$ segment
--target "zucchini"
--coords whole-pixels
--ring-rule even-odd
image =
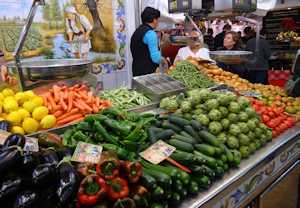
[[[199,136],[195,130],[194,130],[192,126],[188,125],[186,125],[185,127],[184,125],[184,130],[189,134],[195,139],[199,142],[202,142],[201,138]]]
[[[176,191],[180,192],[183,188],[183,183],[179,180],[175,180],[173,184],[171,185],[173,185],[173,189]]]
[[[218,167],[214,169],[215,173],[217,177],[221,177],[225,172],[223,168],[220,166],[218,166]]]
[[[164,208],[164,206],[163,205],[158,203],[155,203],[151,205],[151,208]]]
[[[186,137],[194,139],[192,136],[185,131],[181,131],[180,134],[181,135],[185,137]]]
[[[217,165],[218,166],[222,167],[224,164],[222,160],[216,159]]]
[[[201,124],[196,120],[193,120],[190,122],[192,127],[193,127],[194,130],[198,132],[198,131],[203,130],[203,128]]]
[[[143,171],[143,173],[140,180],[142,185],[148,189],[150,190],[154,190],[157,186],[157,184],[155,178]]]
[[[218,163],[217,164],[217,160],[211,157],[201,153],[202,152],[196,151],[194,151],[194,155],[197,161],[198,160],[200,162],[204,162],[204,164],[205,164],[212,168],[216,168]]]
[[[172,130],[170,129],[166,129],[168,130],[165,130],[155,135],[156,140],[166,140],[170,138],[171,136],[175,134],[176,133]]]
[[[204,130],[202,130],[198,132],[199,135],[201,139],[202,139],[207,143],[213,146],[220,147],[221,142],[212,134]]]
[[[218,147],[214,147],[215,149],[215,155],[218,156],[222,155],[225,151],[224,148]],[[221,143],[221,145],[222,145],[222,144]]]
[[[216,151],[215,147],[207,144],[196,144],[195,147],[196,149],[204,154],[209,156],[213,156],[215,155]]]
[[[199,186],[197,182],[193,180],[191,180],[189,185],[188,190],[189,193],[194,195],[198,193],[199,191]]]
[[[223,168],[225,172],[229,170],[229,167],[227,163],[224,163]]]
[[[172,204],[176,205],[180,203],[181,201],[181,197],[179,193],[173,192],[172,195],[170,202]]]
[[[160,186],[158,186],[152,191],[151,196],[154,200],[160,200],[164,198],[165,192]]]
[[[182,199],[183,199],[187,198],[188,194],[187,189],[183,188],[180,192],[178,192],[180,195]]]
[[[182,150],[180,151],[193,152],[194,148],[193,145],[189,144],[191,143],[184,142],[180,140],[174,139],[169,139],[167,143],[171,145],[177,149]]]
[[[189,121],[185,119],[178,116],[171,115],[173,116],[169,116],[169,121],[172,123],[181,127],[185,127],[183,126],[188,125],[191,123]]]
[[[162,127],[165,129],[170,129],[177,133],[179,133],[181,130],[181,128],[176,125],[169,122],[170,121],[165,121],[162,123]]]
[[[212,178],[215,177],[216,174],[215,174],[214,170],[213,170],[207,166],[205,165],[194,165],[190,166],[190,168],[194,174],[201,175],[206,175]]]
[[[168,189],[171,188],[172,182],[172,181],[171,177],[166,174],[162,172],[146,168],[143,168],[143,171],[155,178],[155,180],[156,180],[158,184],[164,188]]]
[[[226,155],[224,154],[222,154],[220,158],[225,164],[227,161],[228,160]]]
[[[182,140],[181,141],[189,143],[193,145],[193,144],[197,144],[198,143],[194,138],[188,137],[183,136],[178,134],[176,134],[172,136],[172,139]]]
[[[178,150],[175,150],[170,157],[176,161],[185,165],[187,165],[191,164],[195,162],[195,159],[194,154]]]
[[[212,184],[211,183],[210,177],[209,177],[205,175],[201,176],[200,177],[198,176],[193,178],[193,180],[195,180],[198,184],[200,188],[204,188],[205,189],[210,188],[208,187]]]
[[[180,175],[180,180],[183,184],[184,185],[188,185],[191,179],[190,175],[187,173],[183,171],[182,170],[170,165],[166,166],[169,167],[175,168],[179,171]]]
[[[225,151],[226,156],[229,163],[233,162],[234,158],[233,154],[232,153],[227,147],[226,145],[222,144],[223,148]]]
[[[141,160],[141,163],[143,167],[154,170],[159,171],[166,174],[170,177],[175,179],[180,178],[180,174],[178,170],[175,168],[167,167],[159,165],[152,164],[144,160]]]
[[[148,137],[151,143],[155,143],[157,140],[156,135],[164,131],[164,129],[162,129],[155,127],[152,126],[147,129]]]

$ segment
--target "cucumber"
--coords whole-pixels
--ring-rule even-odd
[[[155,200],[160,200],[164,198],[165,192],[162,187],[158,186],[151,192],[151,197]]]
[[[149,139],[151,143],[155,143],[157,141],[156,138],[156,134],[160,133],[158,131],[157,133],[156,127],[151,127],[147,129],[148,136],[148,140]],[[163,132],[163,129],[162,130]]]
[[[180,163],[186,164],[190,164],[195,162],[194,154],[178,150],[175,150],[170,157]]]
[[[196,151],[194,151],[194,155],[197,161],[198,160],[200,162],[204,162],[204,164],[205,164],[212,168],[216,168],[218,164],[216,159],[215,159],[211,157],[201,153],[202,152]]]
[[[218,166],[222,167],[224,164],[222,160],[220,160],[216,159],[217,165]]]
[[[194,174],[201,175],[206,175],[212,178],[215,177],[216,173],[215,175],[215,171],[208,167],[209,166],[203,165],[194,165],[190,166],[190,168]]]
[[[191,180],[189,185],[188,190],[189,193],[194,195],[198,193],[199,191],[199,187],[197,182],[193,180]]]
[[[201,124],[196,120],[192,120],[191,122],[190,120],[191,125],[194,129],[194,130],[198,132],[198,131],[203,130],[203,128]]]
[[[157,184],[155,178],[148,174],[143,171],[143,173],[140,180],[142,185],[146,187],[146,188],[150,190],[154,190],[157,186]]]
[[[201,138],[199,136],[195,130],[194,130],[192,126],[188,125],[186,125],[185,127],[184,125],[184,130],[189,134],[195,139],[199,142],[202,142]]]
[[[221,142],[212,134],[204,130],[202,130],[198,132],[199,135],[201,139],[202,139],[207,143],[213,146],[220,147]]]
[[[234,159],[234,157],[232,153],[227,147],[227,146],[223,144],[223,146],[222,144],[223,148],[225,151],[226,156],[229,163],[232,163]]]
[[[188,185],[191,179],[190,175],[187,173],[178,168],[176,168],[180,173],[180,180],[185,186]],[[171,167],[174,168],[174,166],[168,165],[167,166],[167,167]]]
[[[185,127],[183,126],[188,125],[191,123],[189,121],[185,119],[178,116],[171,115],[173,116],[169,116],[169,121],[172,123],[181,127]]]
[[[220,166],[218,166],[218,167],[214,169],[215,173],[217,177],[221,177],[225,172],[225,170]]]
[[[162,172],[146,168],[143,168],[143,171],[155,178],[155,180],[156,180],[158,184],[164,188],[168,189],[171,188],[172,182],[172,181],[171,177],[166,174]]]
[[[176,133],[172,130],[170,129],[166,129],[168,130],[165,130],[155,135],[156,140],[166,140],[170,138],[171,136],[175,134]]]
[[[180,192],[178,192],[180,195],[182,199],[183,199],[187,198],[188,194],[187,189],[183,188]]]
[[[196,144],[195,147],[196,149],[206,155],[210,156],[214,156],[216,152],[216,148],[213,146],[206,144]]]
[[[167,167],[159,165],[152,164],[144,160],[141,160],[141,165],[142,163],[143,167],[154,170],[159,171],[166,174],[170,177],[175,179],[180,178],[180,174],[178,170],[175,168]]]
[[[215,154],[216,156],[220,156],[225,152],[224,148],[218,147],[214,147],[215,149]],[[221,143],[221,145],[222,145],[222,144]]]
[[[172,136],[172,139],[182,140],[181,141],[189,143],[193,145],[193,144],[197,144],[198,143],[194,138],[188,137],[183,136],[178,134],[176,134]]]
[[[179,193],[175,192],[173,192],[172,195],[170,202],[172,204],[176,205],[180,203],[181,201],[181,197]]]
[[[162,127],[165,129],[170,129],[177,133],[179,133],[181,130],[181,128],[176,125],[169,122],[170,121],[165,121],[162,123]]]
[[[225,164],[227,161],[228,160],[226,155],[224,154],[222,154],[220,158]]]
[[[192,136],[185,131],[181,131],[180,134],[181,135],[185,137],[186,137],[194,139]]]
[[[225,172],[229,170],[229,165],[226,163],[224,163],[223,168]]]
[[[193,152],[194,148],[193,145],[189,144],[191,143],[184,142],[180,140],[174,139],[169,139],[167,143],[173,146],[177,149],[182,150],[180,151]]]
[[[201,176],[200,177],[198,176],[193,178],[193,180],[194,180],[198,183],[199,187],[206,189],[211,185],[211,182],[210,177],[209,177],[205,175]]]
[[[173,184],[171,185],[173,185],[173,189],[176,191],[180,192],[183,188],[183,182],[182,184],[181,180],[175,180]]]

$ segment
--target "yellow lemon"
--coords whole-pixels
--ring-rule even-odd
[[[42,97],[37,96],[33,98],[32,101],[37,107],[40,106],[41,106],[43,105],[43,101]]]
[[[48,115],[46,116],[41,120],[40,125],[41,123],[41,128],[46,129],[52,128],[54,127],[56,123],[56,119],[55,116],[51,115]]]
[[[24,129],[22,127],[18,126],[13,126],[11,130],[11,132],[15,134],[19,134],[24,135],[25,133]]]
[[[33,111],[32,116],[35,120],[39,120],[43,119],[46,115],[48,115],[49,112],[47,107],[42,106],[35,108]]]
[[[3,107],[5,112],[8,113],[12,112],[17,110],[19,106],[18,107],[18,103],[14,100],[10,100],[6,102],[4,102]]]
[[[36,107],[36,105],[31,101],[27,101],[23,104],[23,108],[29,112],[32,113],[30,112],[34,112],[33,111]]]
[[[19,104],[23,104],[27,99],[27,95],[26,97],[25,93],[21,92],[19,92],[15,94],[15,98]]]
[[[9,113],[7,117],[7,120],[11,122],[16,125],[17,124],[19,124],[21,122],[22,118],[20,114],[19,115],[18,111],[14,111],[14,112]]]
[[[3,104],[0,100],[0,115],[2,113],[3,109]]]
[[[14,97],[12,96],[7,96],[9,97],[5,97],[3,101],[3,103],[5,103],[11,101],[16,101]]]
[[[30,133],[28,134],[36,132],[39,128],[39,123],[35,120],[32,118],[25,118],[22,124],[22,127],[26,133]]]
[[[30,117],[30,113],[25,109],[19,109],[18,112],[22,119],[23,120],[26,118]]]
[[[4,100],[4,96],[1,92],[0,94],[0,99],[1,101]]]
[[[26,95],[27,99],[31,99],[31,98],[35,97],[35,95],[33,91],[29,90],[30,91],[25,91],[24,94]]]
[[[2,94],[5,96],[3,97],[14,96],[14,91],[13,90],[9,88],[5,88],[2,92]]]

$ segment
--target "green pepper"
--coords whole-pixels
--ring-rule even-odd
[[[105,150],[109,150],[115,152],[120,159],[125,160],[128,158],[129,152],[125,149],[116,145],[112,144],[111,144],[105,143],[107,144],[102,144],[102,145]]]
[[[106,118],[107,120],[107,117],[103,115],[99,115],[99,114],[97,115],[91,115],[87,116],[84,120],[84,122],[86,122],[90,124],[93,124],[94,121],[98,121],[101,122],[105,120]]]
[[[88,136],[87,136],[81,131],[77,131],[73,134],[72,139],[74,139],[76,141],[81,141],[85,142],[89,139]]]
[[[102,136],[106,141],[116,145],[119,145],[117,138],[116,138],[113,136],[108,134],[108,133],[104,127],[103,127],[99,121],[95,121],[94,124],[94,126],[98,134]]]
[[[112,119],[107,118],[109,119],[107,119],[103,121],[105,125],[107,125],[109,128],[119,131],[122,135],[126,136],[130,133],[131,129],[131,126],[123,125],[119,125],[121,124],[117,121]]]
[[[138,122],[138,125],[137,123],[136,128],[123,140],[134,141],[139,141],[140,139],[143,135],[141,135],[145,132],[141,130],[148,124],[156,120],[154,119],[156,118],[145,118]]]
[[[92,129],[89,124],[88,122],[80,122],[80,123],[76,125],[76,129],[78,130],[87,131],[92,131]]]

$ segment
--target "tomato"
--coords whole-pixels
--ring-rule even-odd
[[[274,120],[270,120],[267,124],[267,126],[271,128],[275,128],[276,126],[276,122],[275,124]]]
[[[281,123],[279,126],[279,129],[280,127],[281,131],[284,131],[288,129],[288,125],[284,124],[286,123]]]
[[[287,128],[290,128],[294,125],[291,121],[287,120],[285,120],[284,123],[285,124],[289,127]]]
[[[263,114],[262,117],[263,124],[264,123],[266,123],[270,121],[270,117],[267,115]]]
[[[274,118],[276,115],[273,111],[269,111],[268,114],[271,118]]]
[[[276,130],[272,130],[272,137],[275,138],[279,135],[277,131]]]
[[[276,100],[280,101],[281,100],[281,96],[276,96],[275,99]]]

